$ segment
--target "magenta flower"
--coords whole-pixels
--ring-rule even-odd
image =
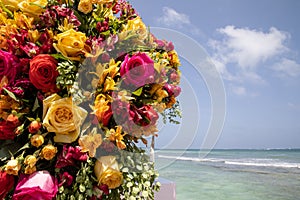
[[[74,179],[72,175],[71,176],[68,172],[64,172],[64,173],[59,175],[60,177],[60,182],[59,187],[63,186],[61,185],[70,186],[72,184],[73,180]]]
[[[78,146],[75,147],[71,146],[64,145],[62,151],[58,156],[55,168],[63,168],[69,166],[76,166],[77,161],[84,162],[86,162],[88,158],[88,157],[87,153],[85,153],[81,152],[81,148]]]
[[[175,98],[176,97],[181,93],[181,88],[178,86],[173,85],[169,84],[166,84],[164,87],[164,89],[168,92],[169,96],[173,96],[173,94]]]
[[[121,65],[120,72],[121,76],[123,79],[125,84],[133,86],[137,87],[133,89],[136,89],[146,84],[152,83],[154,80],[155,71],[154,68],[154,63],[152,59],[145,53],[136,53],[131,57],[127,54],[125,57],[125,59]]]
[[[47,200],[52,200],[55,196],[58,191],[58,188],[57,179],[50,175],[50,173],[46,171],[38,171],[30,175],[21,175],[19,181],[17,185],[12,199],[15,200],[42,200],[40,199]]]
[[[9,83],[11,83],[15,81],[15,78],[19,70],[19,62],[17,57],[16,57],[12,54],[11,53],[0,50],[0,82],[5,75]]]

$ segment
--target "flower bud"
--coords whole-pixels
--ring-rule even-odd
[[[28,128],[30,133],[34,133],[38,132],[38,131],[41,127],[42,125],[39,121],[35,120],[34,122],[33,120],[29,126],[29,128]]]
[[[42,135],[38,134],[34,135],[33,135],[30,140],[32,146],[39,147],[44,143],[44,137]]]

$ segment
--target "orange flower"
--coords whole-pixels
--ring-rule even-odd
[[[117,147],[120,149],[125,149],[126,147],[126,145],[123,140],[124,140],[124,137],[127,133],[122,134],[122,126],[117,126],[116,130],[114,129],[110,129],[108,137],[109,140],[113,142],[116,142]]]
[[[105,113],[110,109],[109,102],[103,94],[99,94],[96,98],[95,103],[93,115],[94,113],[98,119],[98,120],[103,121],[101,120],[105,118]]]
[[[89,152],[89,156],[92,157],[94,157],[97,149],[102,143],[102,138],[101,134],[96,133],[96,129],[93,129],[93,131],[87,135],[80,137],[78,142],[82,149],[81,151],[84,152]]]

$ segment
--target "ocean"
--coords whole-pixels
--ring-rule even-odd
[[[155,157],[156,167],[159,172],[160,176],[176,183],[176,194],[177,200],[269,200],[300,200],[300,150],[278,150],[213,150],[209,152],[194,150],[155,150]]]

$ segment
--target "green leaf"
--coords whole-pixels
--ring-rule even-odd
[[[18,102],[19,102],[19,101],[14,94],[15,93],[13,93],[5,88],[2,89],[13,99]]]
[[[33,108],[32,109],[33,112],[37,110],[40,106],[37,98],[36,97]]]
[[[137,95],[135,96],[140,96],[141,95],[143,91],[143,87],[140,87],[140,88],[133,92],[132,94]]]
[[[51,56],[58,60],[58,59],[65,60],[69,60],[61,54],[50,54]]]

